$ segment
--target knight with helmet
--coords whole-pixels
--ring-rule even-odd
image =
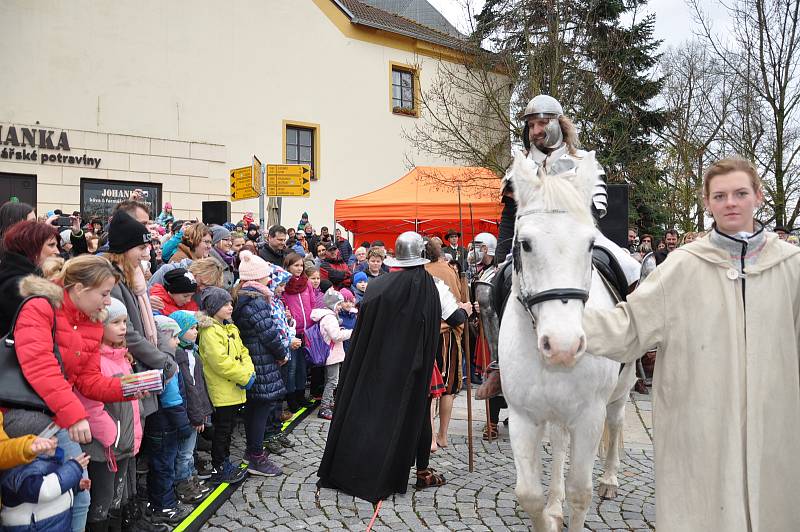
[[[507,258],[512,250],[516,212],[511,173],[507,173],[501,184],[504,207],[501,217],[496,253],[499,262],[504,261],[491,278],[483,276],[474,283],[474,297],[479,307],[481,320],[492,358],[483,383],[476,394],[477,399],[488,399],[500,393],[500,379],[497,358],[500,317],[505,299],[510,291],[511,269],[507,267],[510,262]],[[535,97],[528,103],[523,116],[524,123],[522,139],[530,161],[549,175],[556,175],[575,170],[579,160],[588,153],[580,149],[576,129],[571,120],[564,115],[562,105],[553,97],[542,94]],[[639,263],[631,258],[629,254],[604,236],[598,228],[595,245],[601,248],[625,279],[624,283],[629,286],[639,281]],[[608,201],[605,170],[598,164],[597,169],[597,178],[592,197],[592,210],[596,220],[606,215]]]

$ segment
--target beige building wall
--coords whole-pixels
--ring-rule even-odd
[[[181,217],[201,217],[201,201],[228,199],[225,194],[228,184],[225,147],[220,145],[74,130],[64,130],[69,141],[70,151],[36,149],[38,153],[57,154],[101,158],[97,168],[68,164],[48,163],[21,161],[0,159],[0,172],[37,175],[37,207],[40,213],[60,208],[65,212],[80,210],[80,178],[162,183],[162,200],[172,202],[175,213]],[[38,129],[43,126],[15,123],[17,133],[23,128]],[[0,138],[5,139],[10,124],[0,123]]]
[[[247,165],[254,153],[265,163],[283,163],[283,120],[319,124],[319,180],[312,183],[311,198],[284,199],[282,222],[294,226],[304,210],[316,226],[333,224],[333,200],[368,192],[391,182],[407,172],[409,158],[419,165],[451,165],[449,161],[412,153],[402,133],[423,119],[392,114],[390,106],[390,63],[419,64],[422,89],[434,74],[437,59],[418,55],[405,44],[403,50],[385,45],[397,37],[375,31],[374,43],[347,37],[342,30],[342,16],[327,0],[238,0],[233,2],[140,0],[113,2],[4,0],[0,5],[0,32],[16,52],[4,62],[3,96],[0,100],[0,124],[21,126],[39,123],[53,129],[68,130],[73,147],[97,152],[103,160],[98,170],[36,166],[40,209],[77,207],[79,177],[97,177],[162,182],[165,200],[172,201],[179,216],[199,215],[201,201],[228,197],[227,169]],[[257,199],[232,203],[235,220],[246,210],[257,212]],[[0,161],[0,171],[20,172],[21,163]]]

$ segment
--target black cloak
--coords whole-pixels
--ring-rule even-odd
[[[395,493],[406,493],[409,481],[409,471],[415,460],[418,441],[424,421],[429,418],[427,403],[441,320],[441,306],[437,289],[431,276],[420,266],[383,275],[371,281],[362,301],[355,330],[341,371],[334,414],[318,474],[320,487],[334,488],[374,503]]]

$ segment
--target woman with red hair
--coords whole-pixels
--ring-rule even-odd
[[[26,220],[17,223],[12,226],[4,233],[3,242],[5,253],[0,268],[0,292],[3,296],[0,300],[0,336],[7,334],[12,320],[23,299],[20,294],[19,283],[22,278],[37,272],[46,258],[59,255],[57,239],[58,235],[57,228],[49,223]]]

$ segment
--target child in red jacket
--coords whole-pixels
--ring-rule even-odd
[[[164,307],[160,314],[167,316],[179,310],[183,310],[194,312],[199,310],[198,305],[192,298],[197,290],[197,283],[192,273],[183,268],[176,268],[164,274],[164,280],[163,285],[155,283],[150,289],[150,295],[158,298],[163,302]]]

